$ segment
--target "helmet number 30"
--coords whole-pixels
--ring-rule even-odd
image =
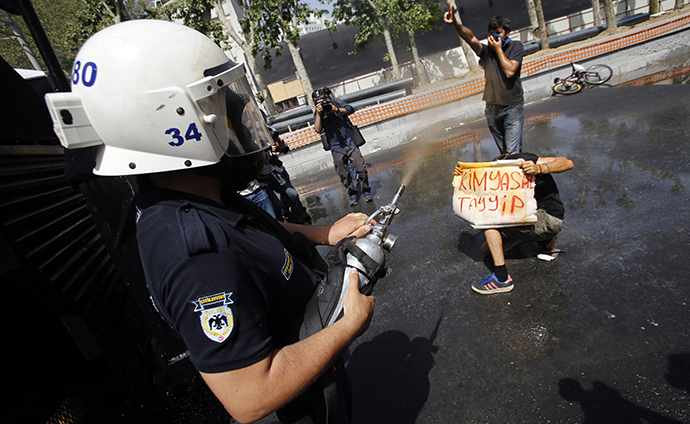
[[[196,123],[192,122],[189,125],[185,134],[184,139],[181,135],[181,131],[177,128],[170,128],[164,133],[172,136],[173,140],[168,143],[169,145],[174,147],[181,146],[185,140],[192,140],[201,141],[202,135],[197,128]]]

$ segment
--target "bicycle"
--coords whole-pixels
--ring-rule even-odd
[[[611,78],[613,71],[609,66],[601,64],[597,64],[587,67],[571,62],[573,72],[565,78],[554,78],[553,93],[558,94],[571,95],[579,92],[584,88],[585,84],[592,85],[600,85],[605,83]]]

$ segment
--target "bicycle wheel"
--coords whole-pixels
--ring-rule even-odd
[[[593,85],[598,85],[602,84],[606,82],[611,78],[612,74],[612,70],[609,66],[601,64],[596,64],[598,65],[593,65],[587,68],[584,77],[586,83]]]
[[[581,91],[583,87],[582,85],[575,82],[562,81],[553,87],[553,92],[557,94],[571,95],[577,93]]]

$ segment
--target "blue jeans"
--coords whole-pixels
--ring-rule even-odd
[[[287,170],[280,172],[273,170],[269,177],[269,188],[274,192],[280,194],[280,198],[282,207],[282,215],[286,218],[288,222],[307,224],[311,224],[311,218],[306,209],[300,201],[299,194],[292,185]]]
[[[487,103],[485,109],[485,114],[489,128],[501,154],[513,152],[518,153],[522,152],[522,133],[524,118],[524,104],[512,105],[500,105]]]
[[[272,203],[268,195],[264,189],[261,189],[250,195],[244,196],[249,200],[263,209],[267,212],[274,218],[276,218],[276,214]]]

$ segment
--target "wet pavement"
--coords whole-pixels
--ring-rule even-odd
[[[369,214],[390,200],[403,180],[408,186],[399,203],[401,211],[389,228],[399,238],[387,261],[391,273],[375,287],[376,305],[372,326],[351,348],[346,356],[354,394],[354,423],[667,423],[690,422],[690,199],[690,84],[637,87],[597,87],[569,97],[554,97],[527,105],[523,150],[543,156],[565,156],[573,160],[575,169],[555,176],[566,208],[564,227],[558,238],[558,247],[566,252],[550,263],[537,259],[532,245],[524,245],[506,260],[516,286],[510,293],[482,297],[470,290],[470,283],[490,273],[479,250],[483,235],[452,213],[452,171],[457,161],[489,160],[499,153],[482,120],[424,136],[395,149],[367,155],[376,201],[351,208],[333,170],[294,179],[295,186],[309,187],[308,207],[317,224],[328,223],[353,210]]]

